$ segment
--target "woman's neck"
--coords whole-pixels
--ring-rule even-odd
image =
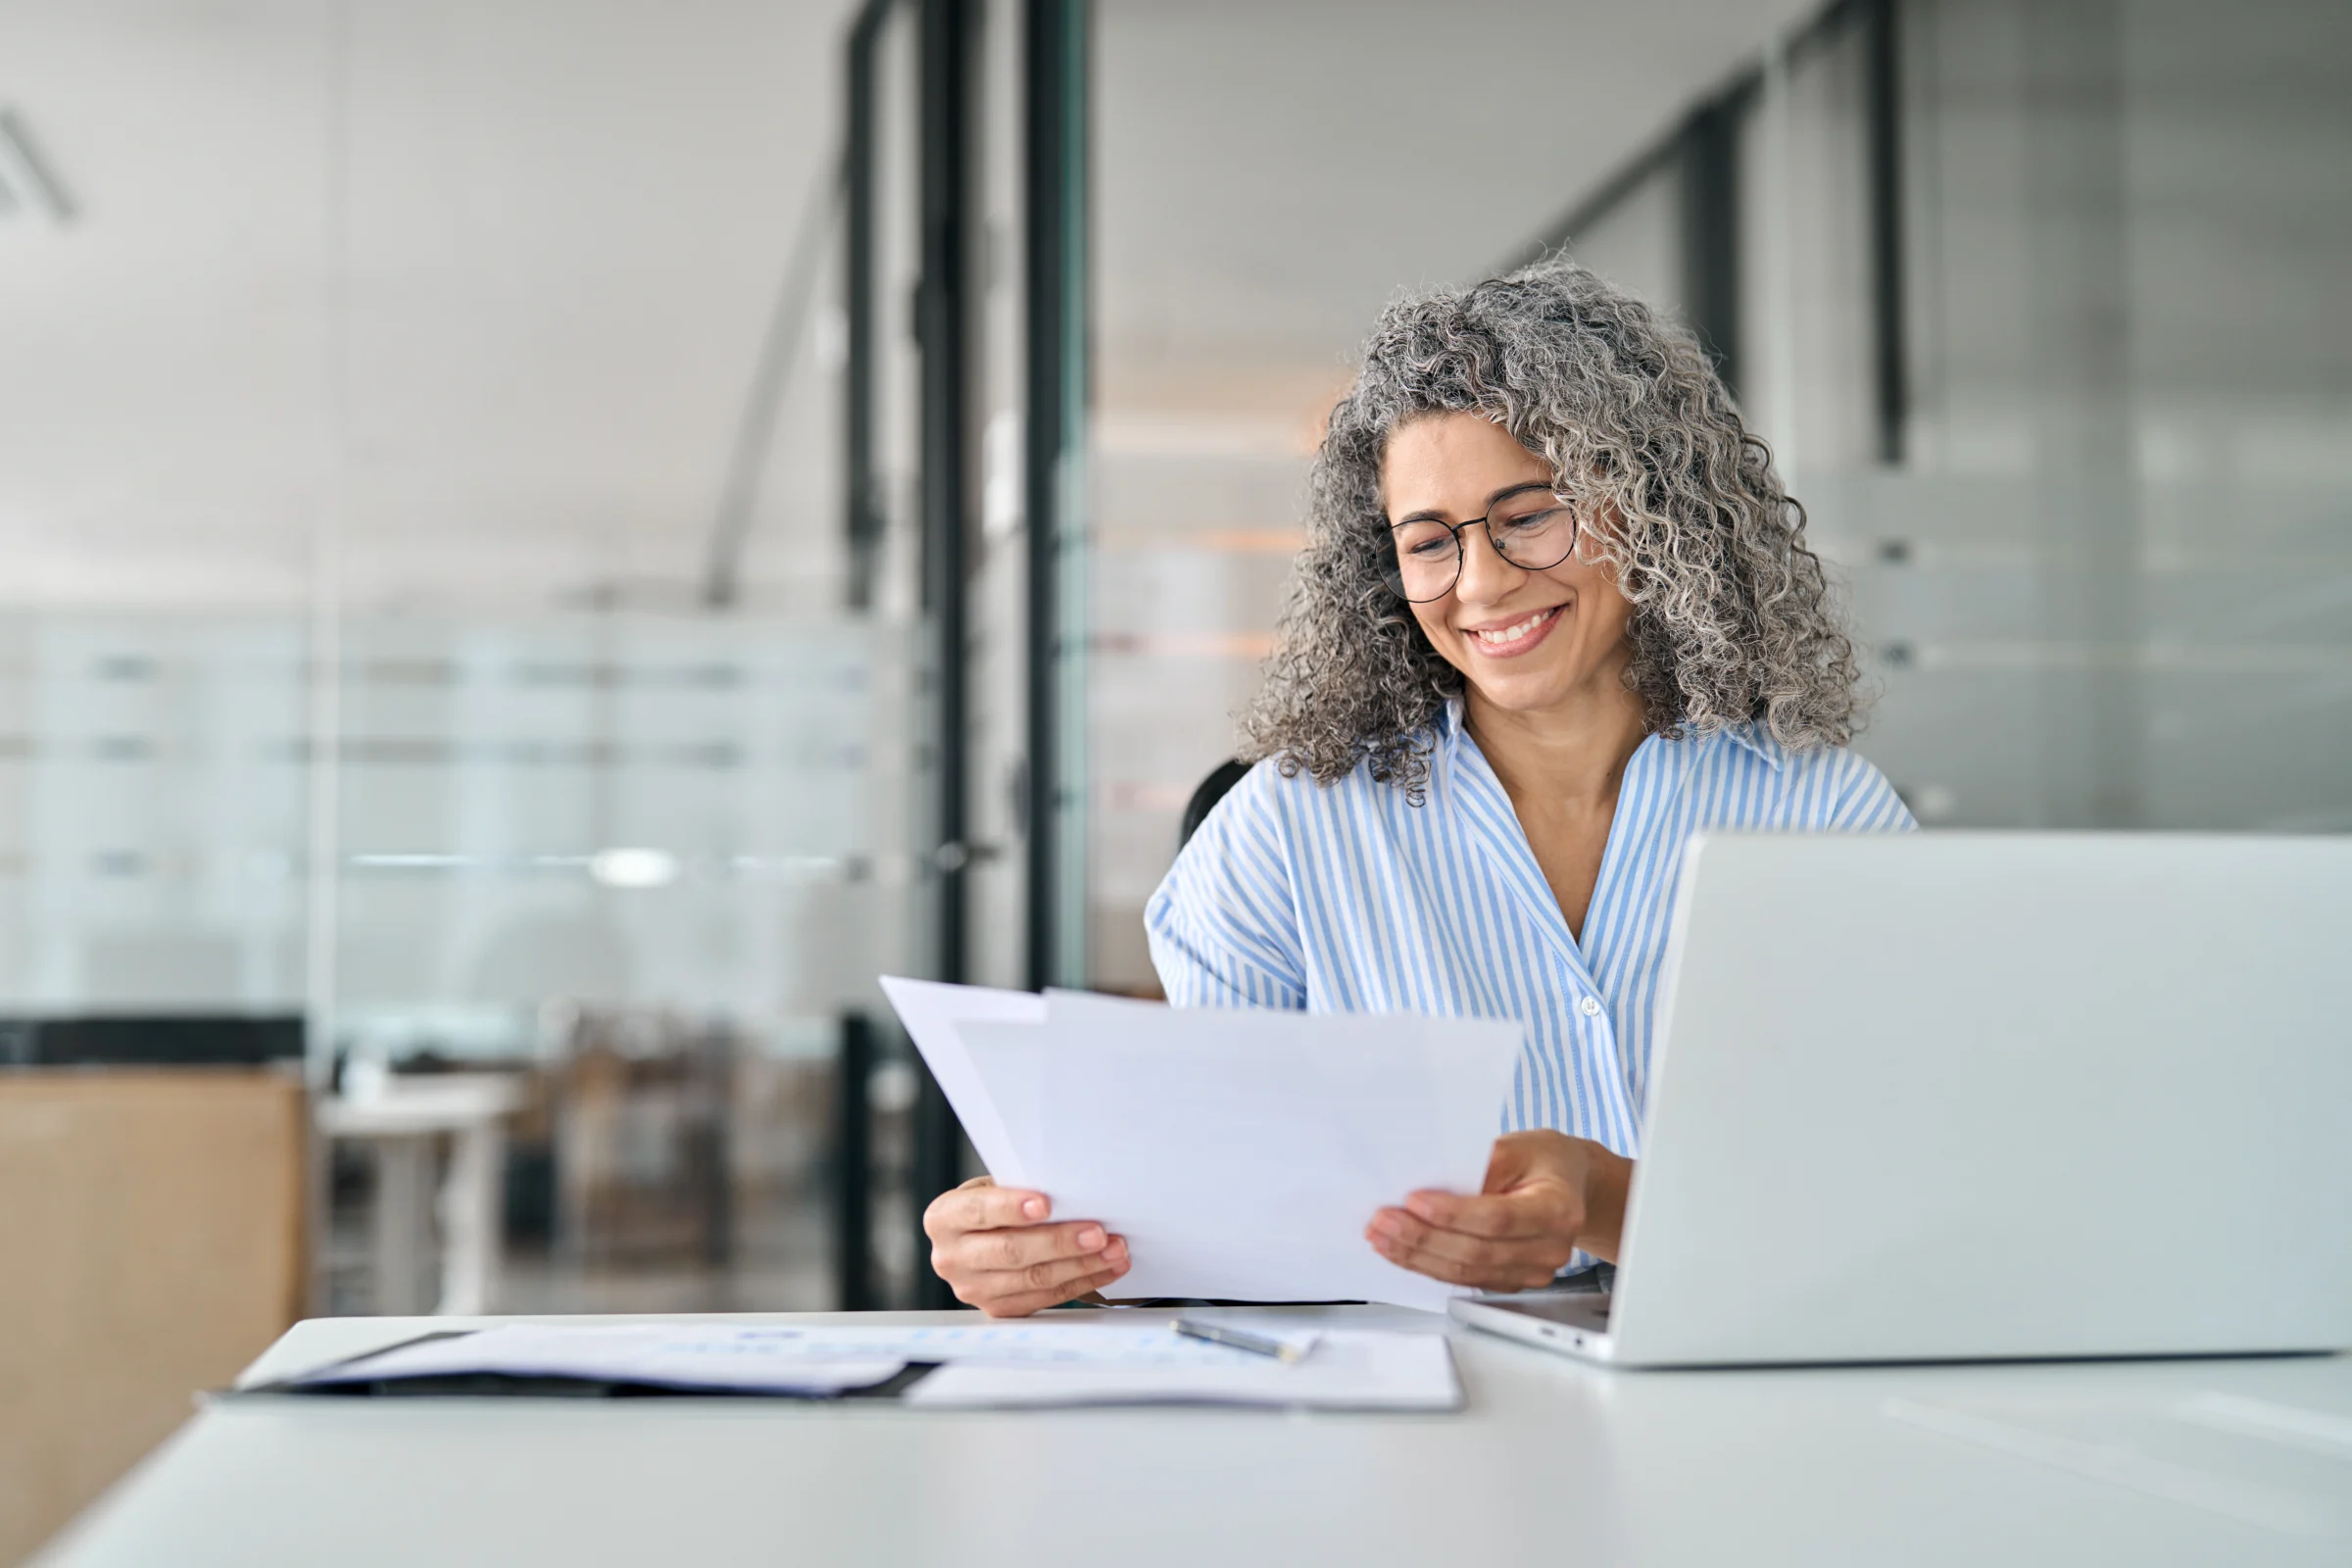
[[[1473,686],[1465,698],[1465,723],[1488,762],[1515,804],[1534,802],[1589,808],[1612,807],[1626,765],[1647,733],[1645,710],[1638,694],[1611,683],[1610,687],[1551,709],[1530,711],[1503,710],[1483,700]]]

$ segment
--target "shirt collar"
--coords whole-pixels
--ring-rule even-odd
[[[1449,769],[1457,762],[1461,743],[1467,734],[1465,698],[1462,694],[1456,693],[1446,698],[1436,725],[1436,753]]]
[[[1750,720],[1725,726],[1720,733],[1757,757],[1776,772],[1782,768],[1782,748],[1758,730],[1758,726]]]

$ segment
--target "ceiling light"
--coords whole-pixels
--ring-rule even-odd
[[[648,848],[612,848],[597,852],[591,858],[589,867],[592,878],[601,885],[620,889],[641,889],[664,886],[676,879],[680,868],[677,857],[663,850]]]

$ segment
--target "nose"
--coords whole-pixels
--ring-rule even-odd
[[[1462,563],[1454,592],[1460,603],[1477,605],[1493,603],[1510,592],[1526,575],[1524,569],[1513,564],[1496,550],[1484,526],[1464,528],[1461,535]]]

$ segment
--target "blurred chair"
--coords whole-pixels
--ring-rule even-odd
[[[728,1262],[732,1236],[726,1113],[734,1046],[727,1032],[656,1012],[582,1012],[557,1085],[555,1137],[558,1191],[558,1251],[571,1263],[585,1267],[722,1267]]]
[[[1213,808],[1250,770],[1250,764],[1229,760],[1216,767],[1199,786],[1186,806],[1180,824],[1179,848],[1188,843]]]
[[[0,1071],[0,1563],[20,1560],[189,1416],[192,1394],[223,1385],[299,1316],[306,1287],[306,1090],[290,1072],[238,1068],[120,1068]]]

